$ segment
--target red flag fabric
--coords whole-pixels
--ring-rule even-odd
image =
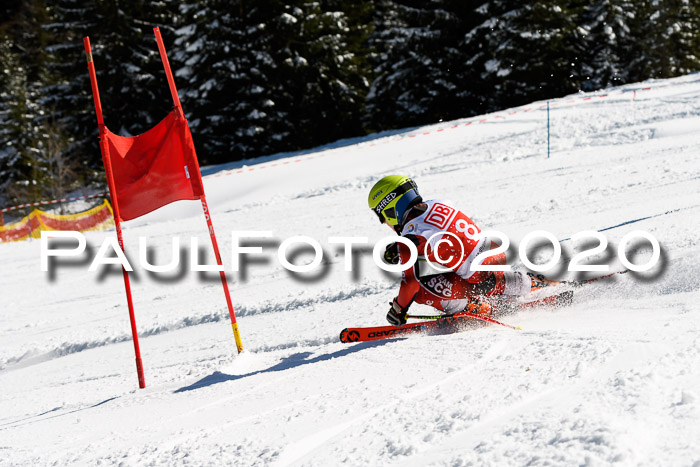
[[[175,201],[199,199],[204,193],[192,137],[186,120],[178,115],[176,108],[153,128],[143,134],[132,137],[118,136],[105,128],[105,134],[108,144],[111,164],[121,220],[125,221],[134,219]]]

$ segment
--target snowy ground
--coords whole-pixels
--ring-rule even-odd
[[[698,74],[611,90],[607,97],[574,96],[552,102],[552,157],[547,159],[546,112],[539,103],[478,119],[449,122],[295,155],[207,169],[205,186],[228,272],[245,350],[237,355],[218,276],[181,270],[157,276],[138,266],[138,236],[147,236],[160,264],[170,259],[171,237],[208,239],[198,203],[180,202],[125,225],[126,249],[135,266],[132,285],[148,388],[138,390],[121,272],[89,273],[90,254],[75,262],[59,261],[51,273],[41,272],[39,241],[0,245],[0,465],[338,465],[671,465],[700,466],[700,242],[700,78]],[[366,192],[378,178],[391,172],[413,176],[425,198],[450,198],[482,227],[504,231],[515,245],[528,232],[545,229],[563,240],[582,230],[603,230],[611,246],[599,260],[621,269],[615,258],[619,239],[635,229],[652,233],[663,247],[659,265],[647,273],[623,276],[582,289],[569,309],[525,311],[504,319],[524,328],[523,332],[488,326],[464,333],[345,345],[338,342],[338,333],[347,326],[383,324],[388,302],[398,289],[397,278],[382,273],[364,250],[353,273],[345,272],[342,246],[327,243],[333,236],[368,236],[372,244],[390,233],[366,207]],[[323,266],[307,275],[290,275],[276,261],[276,243],[293,235],[310,235],[324,246]],[[240,273],[231,272],[231,231],[271,230],[275,235]],[[639,265],[651,256],[648,244],[641,242],[628,251]],[[92,254],[110,231],[87,234]],[[570,240],[562,242],[566,257],[574,253]],[[301,252],[295,262],[310,261],[312,255]]]

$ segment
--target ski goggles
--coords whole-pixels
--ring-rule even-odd
[[[398,215],[408,206],[404,205],[407,200],[402,203],[402,195],[414,189],[417,197],[418,195],[417,186],[413,180],[409,180],[398,187],[384,197],[373,211],[374,211],[382,224],[386,223],[387,219],[392,218],[397,219]],[[398,211],[397,208],[401,208]]]
[[[381,224],[382,224],[386,223],[386,219],[382,213],[385,212],[387,217],[396,217],[396,211],[394,207],[390,207],[392,208],[389,208],[384,211],[379,212],[375,212],[375,213],[378,217]]]

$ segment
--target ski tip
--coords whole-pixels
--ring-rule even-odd
[[[516,326],[515,329],[519,331],[521,331],[524,329],[520,326]]]

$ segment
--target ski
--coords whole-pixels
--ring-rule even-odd
[[[473,317],[463,316],[456,314],[440,317],[439,319],[415,323],[411,323],[400,326],[384,326],[368,327],[346,328],[340,334],[340,341],[346,343],[373,341],[405,336],[410,334],[425,333],[432,331],[439,331],[452,332],[458,329],[461,323],[465,323],[474,319]]]
[[[588,284],[614,276],[624,274],[630,272],[626,269],[621,271],[617,271],[600,276],[587,279],[577,280],[557,280],[547,279],[541,274],[530,276],[533,283],[532,290],[538,290],[547,287],[561,285],[569,285],[577,288],[582,286]]]
[[[410,323],[400,326],[383,326],[346,328],[340,334],[340,341],[345,343],[374,341],[424,333],[446,333],[460,331],[477,321],[500,325],[513,329],[521,329],[518,327],[509,325],[488,317],[466,312],[462,312],[453,315],[431,316],[409,315],[409,318],[428,320],[422,322]],[[497,315],[519,310],[542,306],[557,307],[571,304],[574,292],[569,290],[555,295],[519,304],[512,309],[496,310]]]
[[[555,307],[560,307],[569,306],[573,300],[573,290],[568,290],[563,292],[539,299],[519,304],[517,308],[524,309],[542,306]]]

